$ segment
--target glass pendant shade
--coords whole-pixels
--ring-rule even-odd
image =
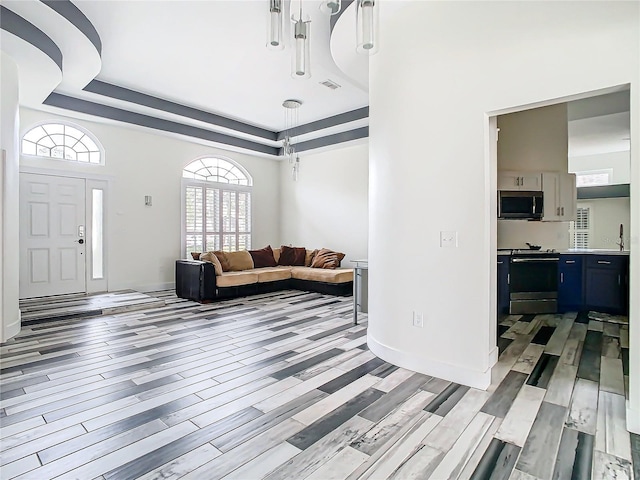
[[[270,0],[269,22],[267,32],[268,32],[267,47],[270,49],[280,50],[284,48],[283,35],[283,19],[284,17],[282,0]]]
[[[335,15],[340,12],[341,8],[341,0],[323,0],[319,7],[322,12],[329,15]]]
[[[378,6],[379,0],[357,0],[356,18],[357,28],[357,44],[356,49],[358,53],[370,55],[376,53],[378,48],[378,40],[377,36],[378,28]]]
[[[308,78],[311,76],[310,67],[310,57],[309,38],[310,22],[304,22],[301,18],[294,23],[294,48],[292,66],[292,77],[297,78]]]
[[[299,177],[300,160],[299,156],[296,156],[294,163],[293,161],[292,170],[292,177],[293,181],[297,181]]]

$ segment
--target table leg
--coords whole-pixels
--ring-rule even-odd
[[[358,325],[358,288],[359,270],[357,267],[354,271],[353,294],[353,313],[354,325]]]

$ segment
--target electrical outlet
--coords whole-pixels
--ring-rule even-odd
[[[440,247],[458,247],[457,231],[440,231]]]
[[[423,328],[424,326],[424,321],[423,314],[420,312],[415,312],[414,310],[413,315],[413,325],[414,327]]]

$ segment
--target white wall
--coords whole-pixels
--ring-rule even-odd
[[[0,257],[0,313],[1,317],[0,334],[0,343],[5,341],[14,336],[20,331],[20,321],[18,283],[19,272],[18,249],[19,242],[18,229],[18,217],[17,213],[19,200],[18,147],[18,134],[19,114],[18,110],[19,88],[18,68],[15,62],[5,54],[0,52],[1,89],[0,94],[0,150],[6,150],[4,165],[0,165],[0,212],[1,219],[0,226],[0,245],[2,253]]]
[[[631,165],[630,158],[630,151],[623,151],[619,152],[613,152],[594,155],[590,155],[575,157],[569,157],[568,169],[572,173],[597,170],[612,169],[613,173],[610,184],[626,184],[630,183],[630,169]]]
[[[623,198],[609,198],[582,200],[578,201],[577,207],[589,206],[591,210],[591,215],[592,229],[590,243],[589,247],[596,249],[607,249],[618,250],[619,234],[619,230],[620,224],[623,224],[625,250],[629,250],[630,240],[629,236],[630,216],[630,200],[627,196]]]
[[[422,2],[381,2],[380,33],[381,49],[371,60],[370,85],[369,323],[368,342],[372,352],[399,365],[479,387],[489,386],[491,367],[498,356],[495,348],[496,256],[496,163],[490,139],[489,116],[542,104],[558,103],[567,97],[630,83],[632,95],[631,124],[632,145],[640,144],[640,104],[638,3],[622,2]],[[631,321],[632,407],[640,419],[640,296],[631,303]],[[632,203],[632,292],[640,279],[640,266],[633,255],[640,232],[640,202]],[[458,248],[440,248],[440,231],[458,231]],[[640,167],[632,171],[632,196],[640,195]],[[412,327],[412,311],[424,312],[425,328]],[[638,151],[633,151],[632,164],[638,166]]]
[[[568,136],[567,107],[565,103],[498,116],[499,137],[497,152],[497,171],[550,172],[568,172]],[[543,246],[543,248],[562,250],[569,248],[568,222],[532,222],[517,220],[498,220],[497,229],[497,248],[527,248],[526,242]]]
[[[301,167],[298,181],[292,181],[291,167],[287,161],[281,162],[281,239],[284,244],[307,247],[312,249],[326,247],[346,254],[341,266],[351,267],[350,260],[367,258],[368,224],[368,144],[361,144],[315,154],[301,155]]]
[[[512,220],[498,220],[497,225],[497,248],[506,249],[515,248],[524,249],[528,248],[526,242],[537,245],[541,245],[543,249],[567,250],[570,245],[569,222],[551,222]]]
[[[60,118],[84,126],[97,137],[105,149],[106,166],[73,164],[69,162],[21,157],[21,166],[40,167],[62,171],[84,172],[107,175],[110,181],[108,196],[108,259],[109,291],[127,288],[148,289],[172,286],[174,281],[174,261],[183,256],[181,249],[181,182],[182,168],[196,158],[206,155],[220,155],[238,162],[252,175],[254,182],[252,193],[253,213],[252,217],[253,241],[255,246],[271,243],[277,244],[280,240],[279,207],[279,166],[277,161],[223,150],[143,130],[58,116],[28,109],[21,109],[21,134],[39,122]],[[153,196],[153,207],[144,207],[144,195]]]
[[[565,103],[527,110],[498,116],[498,123],[499,132],[497,166],[498,171],[514,171],[537,172],[545,171],[566,173],[568,165],[568,134],[567,107]]]

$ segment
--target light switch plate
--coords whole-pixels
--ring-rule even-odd
[[[458,236],[457,231],[440,231],[440,247],[458,247]]]

